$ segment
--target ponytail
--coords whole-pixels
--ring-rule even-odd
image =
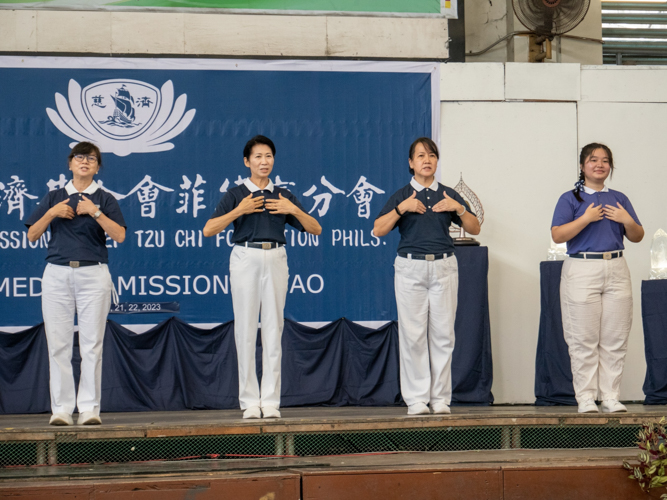
[[[583,200],[579,192],[583,189],[585,180],[583,170],[580,170],[579,180],[574,184],[575,188],[572,192],[577,200],[581,203]]]

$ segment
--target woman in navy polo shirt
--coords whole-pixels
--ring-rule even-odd
[[[569,349],[575,394],[579,413],[599,412],[595,401],[599,395],[603,412],[622,412],[628,410],[619,402],[620,386],[629,333],[632,322],[632,296],[630,275],[623,253],[623,237],[634,243],[642,241],[644,231],[629,200],[624,194],[607,188],[604,183],[614,169],[612,153],[604,144],[593,143],[585,146],[580,153],[580,176],[574,190],[566,192],[559,199],[553,216],[551,232],[555,243],[567,242],[568,259],[563,264],[560,292],[564,335]]]
[[[273,141],[259,134],[248,141],[243,152],[245,166],[250,169],[250,177],[242,184],[229,190],[222,198],[203,230],[203,234],[208,237],[221,233],[231,222],[235,226],[232,240],[235,244],[230,256],[230,277],[234,316],[234,332],[238,359],[240,408],[244,411],[243,418],[279,418],[281,383],[281,342],[284,320],[283,315],[288,283],[288,271],[284,232],[286,223],[299,230],[319,235],[322,228],[315,219],[306,213],[297,199],[290,191],[274,185],[269,177],[272,172],[276,150]],[[262,371],[261,391],[256,375],[255,356],[259,313],[261,312]]]
[[[105,232],[115,241],[122,243],[125,238],[126,226],[117,201],[108,193],[99,188],[93,178],[99,171],[102,161],[99,149],[89,142],[81,142],[72,149],[68,158],[72,179],[65,187],[48,193],[41,201],[26,223],[29,241],[36,241],[50,226],[51,236],[48,246],[47,263],[42,280],[42,310],[49,352],[51,412],[50,425],[73,425],[72,414],[76,405],[79,412],[78,425],[100,424],[101,372],[103,338],[113,290],[113,286],[107,266],[108,258]],[[73,372],[71,364],[75,313],[78,317],[81,372],[78,393],[75,392]]]
[[[435,180],[439,154],[436,144],[429,138],[423,137],[414,141],[409,150],[409,169],[413,177],[410,183],[392,195],[375,221],[374,234],[380,238],[398,226],[401,237],[395,262],[395,284],[399,329],[400,371],[401,394],[408,407],[408,415],[430,414],[429,407],[436,414],[449,413],[452,392],[451,373],[451,361],[454,344],[454,326],[457,304],[458,282],[458,268],[449,227],[452,222],[462,226],[469,234],[478,235],[480,230],[479,222],[458,193]]]

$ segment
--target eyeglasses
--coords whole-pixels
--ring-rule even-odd
[[[74,157],[73,158],[82,163],[85,159],[86,160],[91,164],[99,162],[97,156],[91,155],[87,155],[77,154],[79,155],[74,155]]]

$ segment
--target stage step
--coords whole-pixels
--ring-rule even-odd
[[[576,414],[576,407],[534,407],[528,406],[456,407],[451,415],[407,417],[405,408],[283,408],[282,419],[241,420],[239,411],[206,411],[103,414],[104,426],[48,427],[48,415],[0,416],[0,479],[22,469],[54,468],[49,466],[75,467],[84,464],[114,464],[201,460],[223,461],[275,457],[314,457],[376,453],[560,449],[607,448],[634,448],[637,432],[643,422],[658,421],[667,413],[667,408],[631,405],[627,414]]]
[[[207,499],[227,498],[237,500],[345,500],[381,498],[385,500],[402,499],[492,499],[496,500],[543,499],[629,500],[647,498],[622,467],[623,460],[635,458],[634,450],[599,450],[507,450],[419,453],[402,453],[356,456],[257,459],[245,460],[172,462],[86,466],[74,468],[51,467],[22,471],[25,476],[0,479],[0,497],[21,500],[54,500],[71,496],[75,498],[120,500],[142,498],[154,498],[162,500],[190,498]],[[109,469],[116,469],[111,476]]]

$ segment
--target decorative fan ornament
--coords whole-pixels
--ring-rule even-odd
[[[466,185],[462,178],[462,174],[461,172],[460,180],[457,185],[453,188],[468,204],[472,212],[474,212],[481,226],[484,220],[484,210],[481,202],[477,195]],[[463,239],[467,240],[476,241],[472,238],[465,238],[465,232],[462,228],[455,224],[451,224],[450,229],[450,234],[460,234],[460,237],[455,239],[455,243],[459,240]]]
[[[590,0],[512,0],[514,11],[520,22],[529,30],[539,35],[548,36],[560,35],[569,32],[582,22],[587,13],[590,6]]]

